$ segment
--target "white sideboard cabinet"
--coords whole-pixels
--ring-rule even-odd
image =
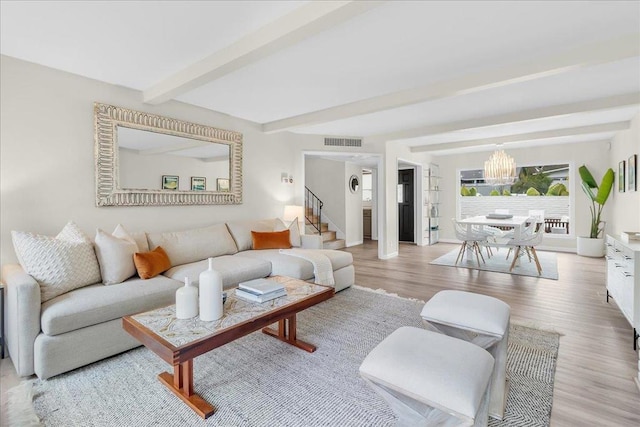
[[[632,241],[628,243],[622,240],[618,236],[606,235],[606,259],[607,273],[606,277],[607,303],[611,296],[633,328],[633,349],[637,350],[638,334],[640,327],[640,241]]]

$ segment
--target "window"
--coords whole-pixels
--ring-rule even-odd
[[[494,186],[484,182],[483,170],[479,169],[461,171],[460,176],[459,201],[460,214],[463,218],[472,216],[485,215],[499,209],[505,210],[514,215],[528,216],[532,210],[544,210],[545,228],[546,233],[567,234],[574,232],[570,226],[570,199],[568,189],[568,182],[570,171],[568,164],[551,164],[535,166],[522,166],[517,168],[518,179],[511,185]]]
[[[363,170],[362,181],[362,197],[364,202],[370,202],[372,199],[372,173]]]

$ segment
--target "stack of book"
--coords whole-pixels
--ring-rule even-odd
[[[257,279],[240,283],[236,291],[236,296],[249,301],[261,303],[287,295],[283,285],[274,281],[265,279]]]

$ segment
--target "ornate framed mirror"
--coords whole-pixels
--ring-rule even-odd
[[[179,205],[242,204],[242,133],[230,131],[109,105],[94,103],[95,145],[96,206],[146,206]],[[222,186],[215,183],[226,183]]]

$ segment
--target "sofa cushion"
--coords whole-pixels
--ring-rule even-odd
[[[41,307],[41,323],[42,331],[47,335],[58,335],[85,327],[120,318],[126,315],[130,315],[175,303],[175,291],[184,284],[180,282],[170,279],[164,276],[158,276],[149,280],[143,280],[136,277],[119,284],[109,286],[93,285],[74,290],[47,301]]]
[[[243,258],[234,256],[221,256],[213,258],[213,268],[222,275],[224,288],[229,288],[237,286],[241,282],[271,275],[271,263],[266,260],[249,258],[247,257]],[[184,282],[185,277],[189,278],[192,284],[199,284],[199,277],[200,273],[208,269],[208,260],[201,261],[187,264],[174,267],[163,274],[166,276]]]
[[[225,224],[219,224],[203,228],[175,232],[153,233],[147,233],[147,236],[150,248],[154,248],[160,245],[165,250],[171,261],[172,266],[182,265],[221,255],[233,254],[237,252],[236,245]]]
[[[134,253],[138,251],[137,244],[119,224],[113,234],[109,234],[98,228],[96,232],[95,241],[95,250],[99,265],[103,284],[110,285],[120,283],[136,274],[136,269],[133,258]]]
[[[75,223],[69,222],[57,236],[53,237],[24,232],[12,231],[13,244],[20,263],[24,270],[39,282],[41,294],[41,301],[44,302],[74,289],[101,282],[100,270],[92,242]]]
[[[275,219],[268,219],[266,220],[240,221],[230,222],[226,224],[234,240],[239,251],[243,251],[252,249],[252,238],[251,231],[256,231],[267,232],[274,231],[275,227]]]
[[[149,279],[155,277],[171,268],[171,262],[168,256],[162,247],[158,246],[153,251],[145,252],[136,252],[133,256],[136,270],[141,279]]]
[[[292,247],[290,240],[290,232],[287,228],[286,230],[280,231],[266,232],[252,231],[252,246],[254,250],[275,249],[288,249]]]
[[[338,270],[342,268],[353,264],[353,255],[349,252],[337,250],[325,249],[321,249],[320,252],[327,256],[331,262],[334,271]]]
[[[233,258],[249,258],[262,260],[270,262],[271,266],[271,275],[278,275],[290,277],[302,280],[308,280],[314,278],[313,266],[310,262],[300,258],[281,254],[278,249],[268,249],[266,250],[250,250],[237,253]]]
[[[308,280],[314,278],[313,265],[308,261],[301,258],[280,253],[278,249],[270,250],[250,250],[237,253],[234,257],[248,257],[270,261],[272,270],[271,275],[279,275],[291,277],[303,280]],[[332,265],[333,270],[336,271],[353,263],[353,258],[351,253],[337,250],[318,250],[328,257]]]

